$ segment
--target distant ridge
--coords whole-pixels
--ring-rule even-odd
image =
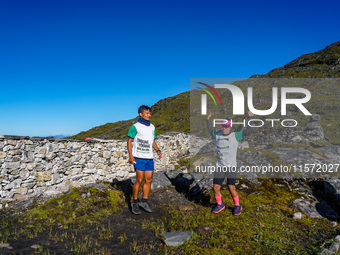
[[[306,78],[340,78],[340,40],[328,46],[324,49],[316,52],[303,55],[282,67],[271,70],[269,73],[262,75],[254,75],[250,78],[276,78],[283,77]],[[152,119],[152,123],[156,126],[157,134],[160,134],[171,131],[184,132],[190,132],[190,91],[160,100],[152,108],[153,114]],[[68,138],[84,140],[87,137],[93,137],[103,139],[126,139],[129,127],[137,121],[137,117],[132,119],[98,126]],[[337,105],[329,106],[328,109],[334,108],[334,111],[338,111]],[[326,131],[331,129],[334,133],[334,127],[325,127]],[[329,93],[334,95],[334,92],[326,92]],[[333,88],[328,88],[333,91]],[[326,118],[330,117],[325,115]]]
[[[189,118],[190,112],[189,113],[190,103],[190,92],[185,92],[180,94],[160,100],[152,106],[152,117],[151,122],[155,125],[156,129],[157,135],[170,131],[186,132],[190,132],[190,122]],[[84,131],[76,135],[68,137],[74,139],[80,139],[82,140],[88,137],[93,137],[103,139],[126,139],[127,137],[128,130],[130,126],[137,122],[138,117],[132,119],[123,121],[119,121],[114,123],[109,123],[99,126],[92,128],[88,131]],[[136,116],[137,114],[137,109],[136,110]]]
[[[314,53],[305,54],[300,57],[281,67],[272,70],[266,74],[262,75],[254,75],[250,78],[278,78],[283,77],[306,78],[340,78],[340,40],[323,49]]]

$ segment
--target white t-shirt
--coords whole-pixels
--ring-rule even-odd
[[[148,159],[153,159],[153,147],[152,147],[155,137],[155,128],[153,124],[150,124],[150,126],[145,125],[139,122],[138,122],[131,126],[128,133],[128,137],[133,138],[134,140],[133,148],[132,149],[132,153],[133,157],[137,158]]]

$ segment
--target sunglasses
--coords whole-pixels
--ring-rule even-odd
[[[230,128],[230,126],[228,125],[221,125],[221,128]]]

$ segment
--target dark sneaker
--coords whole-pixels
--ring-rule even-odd
[[[132,209],[132,213],[136,214],[137,215],[141,214],[141,213],[138,203],[133,203],[132,201],[131,205]]]
[[[233,214],[233,215],[237,216],[235,215],[240,215],[242,210],[242,206],[240,205],[236,206],[235,206]]]
[[[139,201],[139,206],[147,212],[152,213],[153,211],[148,203],[149,202],[145,202],[141,201],[140,203]]]
[[[218,205],[214,208],[213,208],[212,212],[214,213],[218,213],[225,209],[225,206],[223,202],[221,205],[217,204]]]

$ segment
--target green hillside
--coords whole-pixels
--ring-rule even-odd
[[[152,123],[156,126],[157,135],[170,131],[186,132],[190,132],[189,108],[190,102],[190,92],[185,92],[175,96],[166,98],[159,101],[154,105],[152,107]],[[113,123],[107,123],[107,124],[95,127],[87,131],[84,131],[76,135],[68,138],[84,140],[87,137],[89,137],[104,139],[123,139],[127,138],[128,129],[129,129],[131,125],[137,122],[138,117],[136,115],[136,118],[124,121],[121,121]]]
[[[271,78],[291,77],[298,78],[340,78],[340,40],[328,46],[324,49],[313,53],[305,54],[301,56],[287,64],[282,67],[271,70],[269,73],[262,75],[255,75],[251,77],[256,78],[264,77]]]
[[[292,77],[297,78],[335,78],[340,77],[340,41],[328,46],[324,49],[317,52],[303,55],[293,61],[282,67],[275,69],[264,75],[255,75],[250,78],[288,78]],[[339,124],[337,120],[337,116],[340,109],[338,102],[339,79],[329,84],[325,84],[319,79],[320,83],[316,84],[313,82],[307,85],[313,96],[311,102],[307,105],[312,112],[322,115],[322,123],[326,136],[334,143],[340,143]],[[169,131],[186,132],[190,131],[190,91],[160,100],[156,104],[152,106],[152,122],[155,126],[157,130],[157,134],[161,134]],[[80,133],[68,138],[84,140],[87,137],[93,137],[103,139],[126,139],[129,127],[138,120],[136,115],[136,118],[128,120],[105,124]],[[264,85],[258,90],[260,99],[271,96],[270,82],[264,82]],[[250,86],[254,83],[256,84],[259,79],[250,79],[237,84],[245,91],[246,86]],[[197,134],[204,134],[203,130],[205,129],[205,125],[198,125],[199,131]],[[301,115],[302,124],[306,123],[306,118],[302,119]]]

